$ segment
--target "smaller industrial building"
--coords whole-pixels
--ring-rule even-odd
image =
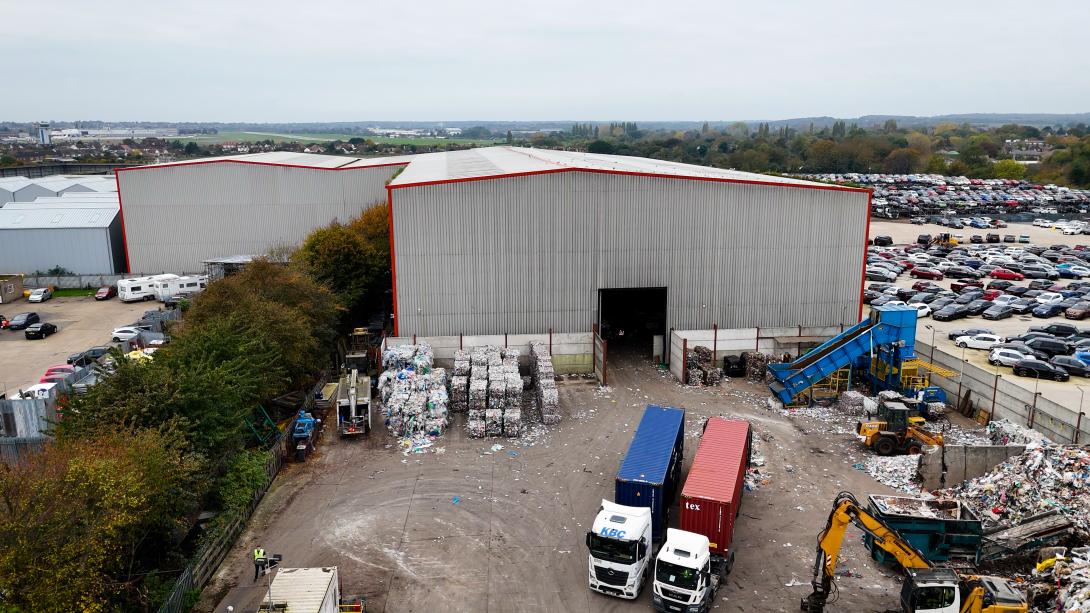
[[[116,180],[113,176],[95,175],[54,175],[40,178],[14,177],[0,178],[0,207],[10,202],[32,202],[41,197],[56,197],[70,193],[107,193],[116,192]]]
[[[0,208],[0,261],[5,272],[31,274],[60,267],[74,274],[110,275],[124,270],[124,243],[116,191],[111,194],[88,194],[74,193],[28,202],[11,202]]]

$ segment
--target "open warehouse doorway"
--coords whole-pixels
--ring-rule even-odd
[[[655,336],[666,337],[667,305],[667,287],[656,287],[654,288],[615,288],[599,290],[599,329],[602,336],[608,343],[611,356],[627,355],[644,358],[651,358],[653,354],[653,340]]]

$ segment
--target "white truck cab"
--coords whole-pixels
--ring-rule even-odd
[[[598,592],[627,599],[637,598],[650,571],[652,555],[652,524],[651,509],[647,507],[630,507],[603,500],[590,532],[586,533],[586,543],[589,551],[588,568],[589,588]]]
[[[719,575],[713,573],[709,539],[705,536],[672,528],[667,530],[667,538],[658,555],[655,565],[652,602],[655,611],[677,613],[705,613],[713,606],[720,580]]]

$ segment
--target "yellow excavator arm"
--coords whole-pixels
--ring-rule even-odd
[[[825,527],[819,535],[812,582],[813,592],[801,602],[802,610],[808,613],[822,613],[831,591],[838,557],[848,525],[852,523],[873,538],[875,545],[892,555],[905,568],[930,568],[930,565],[921,552],[878,519],[867,512],[850,492],[842,492],[834,499],[833,508]]]

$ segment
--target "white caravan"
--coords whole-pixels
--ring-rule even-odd
[[[154,282],[154,292],[157,299],[164,302],[178,294],[183,292],[191,294],[202,291],[207,287],[208,277],[204,275],[196,276],[176,276],[172,275],[174,278]]]
[[[155,287],[156,283],[178,278],[178,275],[170,274],[159,275],[122,279],[117,282],[118,297],[121,302],[130,302],[144,300],[152,300],[156,298]]]

